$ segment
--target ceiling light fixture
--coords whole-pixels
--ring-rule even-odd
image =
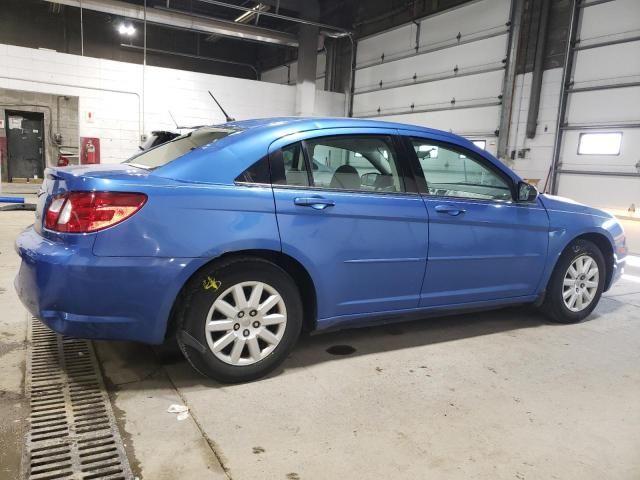
[[[270,8],[269,6],[261,3],[259,3],[249,11],[246,11],[237,17],[234,21],[238,23],[247,23],[251,21],[257,14],[268,11]]]
[[[351,33],[344,31],[337,31],[332,30],[322,29],[321,31],[320,29],[320,34],[325,36],[328,37],[336,39],[348,37]]]
[[[123,23],[118,26],[118,32],[122,35],[132,36],[134,35],[136,30],[134,26],[131,24],[126,25]]]

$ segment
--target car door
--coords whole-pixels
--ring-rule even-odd
[[[373,129],[327,129],[287,136],[273,143],[270,148],[270,161],[277,217],[283,252],[299,260],[311,275],[317,294],[318,319],[326,326],[344,316],[403,310],[417,307],[425,268],[428,237],[428,226],[426,208],[409,175],[404,156],[400,158],[395,130]]]
[[[410,134],[406,138],[408,151],[413,155],[417,175],[423,175],[426,182],[423,198],[430,218],[429,248],[426,272],[421,294],[420,306],[434,306],[469,303],[530,296],[535,294],[544,269],[547,250],[549,225],[547,213],[537,198],[534,202],[516,202],[513,197],[515,190],[513,178],[471,147],[467,148],[449,143],[439,137]]]

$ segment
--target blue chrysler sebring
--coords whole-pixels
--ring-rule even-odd
[[[236,122],[202,128],[134,156],[122,164],[47,169],[36,212],[35,224],[21,233],[15,244],[22,261],[15,283],[18,294],[30,312],[55,331],[71,336],[160,343],[174,334],[187,360],[201,373],[224,382],[246,381],[264,375],[283,361],[302,331],[368,324],[512,304],[535,304],[554,321],[568,323],[584,320],[622,271],[627,250],[623,229],[610,214],[558,197],[540,194],[500,162],[464,138],[445,132],[402,124],[350,119],[275,118]]]

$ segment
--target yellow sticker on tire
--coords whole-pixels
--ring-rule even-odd
[[[222,283],[221,281],[214,279],[209,276],[204,280],[203,281],[203,288],[206,290],[212,289],[215,290],[219,289]]]

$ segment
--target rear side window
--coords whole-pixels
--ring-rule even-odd
[[[138,154],[123,162],[135,166],[147,169],[152,169],[160,167],[199,147],[207,145],[227,136],[240,131],[237,129],[203,127],[194,131],[151,149]]]
[[[341,135],[340,136],[313,138],[305,142],[312,169],[313,182],[315,187],[346,190],[400,192],[404,190],[391,137],[372,135]]]
[[[271,184],[268,157],[265,156],[246,170],[235,179],[236,182],[258,184]]]
[[[318,137],[289,145],[274,154],[272,163],[273,175],[273,183],[282,185],[353,191],[386,192],[405,192],[403,179],[399,172],[398,160],[391,137],[374,135],[340,135],[338,136]]]
[[[274,169],[273,174],[273,184],[308,187],[310,185],[310,181],[303,147],[301,142],[296,142],[281,149],[273,154],[272,168]]]

